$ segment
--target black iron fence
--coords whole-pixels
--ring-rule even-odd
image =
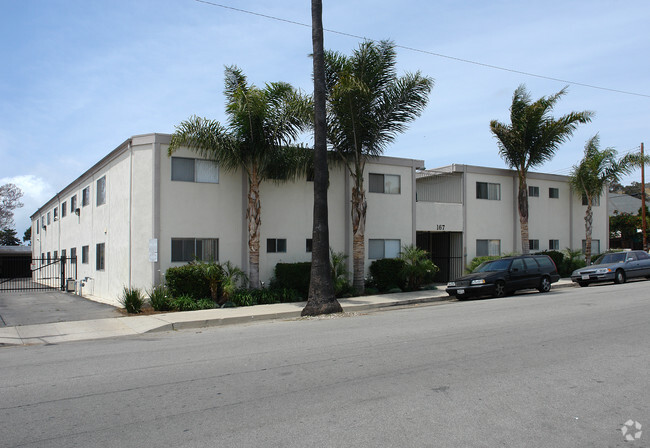
[[[59,289],[63,291],[66,289],[66,284],[69,279],[76,280],[77,276],[77,261],[76,257],[63,257],[51,260],[37,259],[32,259],[28,257],[12,256],[0,257],[0,292],[5,291],[39,290],[52,289]]]

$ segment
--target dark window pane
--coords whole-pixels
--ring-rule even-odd
[[[285,239],[277,239],[277,248],[276,246],[277,252],[280,252],[285,253],[287,250],[287,240]]]
[[[171,181],[182,181],[195,182],[195,175],[194,171],[195,167],[195,163],[194,159],[188,158],[172,157],[172,168]]]
[[[306,239],[306,252],[312,252],[312,248],[313,240],[311,239]]]
[[[267,239],[267,253],[274,253],[277,251],[276,248],[276,239]]]
[[[384,178],[383,174],[375,174],[369,173],[369,192],[376,193],[384,193]]]

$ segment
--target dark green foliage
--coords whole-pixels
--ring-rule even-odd
[[[137,288],[130,288],[124,287],[120,302],[124,307],[129,314],[137,314],[142,312],[142,308],[144,304],[144,300],[141,291]]]
[[[152,307],[156,311],[172,311],[174,308],[173,304],[173,300],[167,289],[162,285],[161,285],[154,288],[147,292],[149,297],[149,301]]]
[[[375,295],[379,293],[379,291],[377,288],[371,287],[366,287],[364,292],[365,292],[366,295]]]
[[[0,246],[20,246],[20,240],[16,236],[16,230],[11,228],[7,228],[3,229],[0,229]]]
[[[194,300],[191,296],[185,295],[180,296],[173,299],[173,305],[176,310],[181,311],[189,311],[198,310],[199,308],[196,300]]]
[[[210,283],[208,278],[206,278],[200,267],[191,263],[186,265],[176,267],[172,267],[168,269],[165,275],[166,284],[170,295],[174,297],[188,296],[196,300],[203,298],[211,297]]]
[[[501,258],[500,256],[484,256],[480,257],[475,257],[466,268],[467,273],[470,273],[474,271],[478,266],[484,262]]]
[[[413,245],[405,245],[402,249],[400,257],[405,263],[400,272],[407,290],[418,290],[423,284],[432,283],[436,274],[440,269],[428,258],[428,252]]]
[[[270,285],[272,289],[279,289],[286,288],[295,290],[297,294],[304,298],[307,298],[309,289],[311,266],[311,262],[301,262],[299,263],[277,263],[274,272],[275,276]]]
[[[402,288],[405,283],[401,273],[405,265],[405,261],[398,258],[386,258],[384,259],[376,260],[372,262],[369,269],[371,276],[371,284],[381,292],[384,292],[394,288]]]
[[[216,307],[216,303],[213,300],[206,298],[202,299],[201,299],[196,302],[197,306],[197,309],[203,310],[204,309],[212,309]]]

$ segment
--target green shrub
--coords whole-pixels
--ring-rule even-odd
[[[155,311],[170,311],[174,309],[172,299],[164,285],[160,285],[152,289],[147,292],[149,299],[150,304]]]
[[[568,248],[563,251],[564,257],[563,261],[559,267],[558,265],[558,270],[561,277],[569,277],[574,270],[579,269],[587,265],[584,259],[584,255],[582,254],[581,250],[571,250]]]
[[[479,257],[475,257],[466,268],[467,273],[470,273],[474,271],[478,266],[484,262],[492,260],[500,259],[502,257],[498,256],[483,256]]]
[[[428,257],[428,253],[424,250],[420,249],[413,245],[404,245],[400,254],[400,258],[405,262],[400,272],[407,290],[418,290],[422,284],[434,282],[435,274],[440,270]]]
[[[236,306],[251,306],[261,304],[286,303],[299,301],[300,299],[295,290],[288,288],[279,288],[275,289],[271,288],[256,289],[250,290],[251,289],[240,288],[233,293],[230,300]]]
[[[130,288],[124,287],[120,302],[124,307],[128,313],[133,314],[137,314],[142,312],[142,308],[144,304],[144,299],[141,291],[137,288]]]
[[[172,303],[175,309],[179,311],[191,311],[199,309],[196,299],[195,301],[191,296],[186,295],[182,295],[174,298]]]
[[[196,302],[197,308],[201,310],[206,309],[212,309],[216,307],[217,305],[214,301],[210,299],[204,298],[205,299],[201,299]]]
[[[165,275],[165,279],[169,294],[174,297],[188,296],[196,300],[207,297],[211,297],[210,283],[201,267],[193,263],[176,267],[172,267],[167,270]]]
[[[310,278],[311,262],[301,262],[297,263],[277,263],[274,270],[274,278],[271,282],[271,288],[276,289],[288,288],[294,290],[302,297],[306,298],[308,295]]]
[[[349,281],[349,275],[347,265],[347,261],[348,256],[342,252],[334,252],[334,250],[330,248],[330,262],[332,273],[332,278],[335,295],[338,298],[352,295],[353,289]]]
[[[371,275],[371,285],[377,288],[381,293],[394,288],[402,288],[404,285],[404,281],[400,273],[404,267],[405,261],[398,258],[386,258],[373,261],[370,266],[369,270]]]
[[[243,288],[237,290],[232,294],[230,299],[232,303],[236,306],[251,306],[257,304],[256,299],[253,295],[251,290]]]

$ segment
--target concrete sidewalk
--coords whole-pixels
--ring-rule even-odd
[[[17,326],[0,328],[0,346],[7,345],[55,344],[63,342],[98,339],[120,336],[136,335],[151,332],[198,328],[279,319],[299,318],[306,302],[297,302],[256,306],[167,313],[142,316],[134,316],[32,325]],[[436,290],[408,292],[338,299],[344,312],[358,312],[384,308],[450,300],[442,285]],[[562,279],[553,285],[553,289],[568,287],[574,284],[568,279]]]

